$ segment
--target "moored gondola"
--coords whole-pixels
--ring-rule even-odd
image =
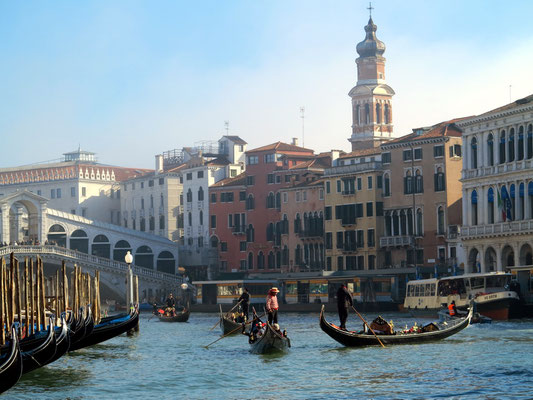
[[[68,352],[73,351],[96,344],[100,343],[133,329],[138,324],[139,316],[138,310],[136,308],[130,313],[125,316],[121,315],[114,319],[106,319],[106,321],[95,325],[94,328],[90,334],[85,336],[76,343],[72,344]]]
[[[324,314],[324,306],[322,306],[320,316],[320,326],[323,331],[336,341],[346,346],[353,347],[357,347],[375,345],[380,345],[380,341],[385,345],[408,344],[421,343],[441,340],[459,332],[468,326],[472,317],[472,307],[465,317],[452,320],[442,323],[432,323],[432,329],[421,329],[421,331],[408,333],[398,332],[391,334],[378,334],[376,338],[371,332],[366,333],[362,332],[348,331],[343,330],[326,320]]]
[[[55,328],[56,342],[56,351],[54,356],[46,363],[49,364],[55,361],[61,357],[68,352],[70,345],[70,338],[68,325],[65,319],[64,313],[61,317],[61,326]]]
[[[22,374],[23,363],[22,362],[22,356],[20,352],[19,343],[15,328],[13,327],[11,331],[11,338],[12,338],[0,354],[0,394],[6,391],[16,384],[20,378]]]
[[[70,337],[70,343],[71,347],[76,343],[80,341],[85,335],[85,327],[86,329],[85,321],[81,318],[82,312],[81,310],[79,314],[80,318],[76,318],[73,312],[69,311],[70,315],[69,322],[70,320],[70,329],[69,333]]]
[[[161,322],[187,322],[189,318],[190,314],[190,312],[188,308],[187,308],[179,312],[177,312],[172,316],[168,316],[163,314],[159,314],[158,317]]]
[[[264,333],[260,336],[254,341],[250,343],[250,352],[257,354],[263,354],[283,352],[287,352],[291,345],[289,338],[275,331],[273,327],[267,322],[266,324]]]
[[[42,331],[25,339],[21,340],[20,345],[23,363],[23,374],[25,374],[48,363],[54,356],[56,352],[56,338],[54,326],[54,320],[51,316],[49,320],[48,332]]]

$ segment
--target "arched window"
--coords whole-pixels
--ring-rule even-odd
[[[160,206],[163,207],[164,205],[164,196],[162,193],[160,196]]]
[[[280,210],[281,208],[281,195],[278,191],[276,194],[275,203],[276,209]]]
[[[390,212],[386,212],[384,216],[385,224],[385,236],[392,236],[392,219],[391,214]]]
[[[186,197],[186,200],[188,203],[192,202],[192,190],[190,189],[188,189]]]
[[[526,212],[525,205],[525,187],[524,183],[520,183],[519,188],[518,202],[517,211],[516,213],[517,219],[525,219],[525,210]]]
[[[533,181],[531,181],[528,183],[527,190],[528,205],[529,213],[529,219],[533,219]]]
[[[254,198],[252,194],[249,194],[246,201],[246,208],[247,210],[251,210],[255,208],[254,202]]]
[[[267,197],[266,200],[266,207],[271,209],[275,207],[275,197],[273,192],[270,192]]]
[[[109,240],[107,236],[102,234],[98,234],[93,240],[91,254],[100,257],[106,258],[110,259],[110,245]]]
[[[310,225],[309,217],[306,211],[303,216],[303,231],[304,235],[309,235]]]
[[[444,191],[445,189],[445,178],[443,170],[441,167],[438,167],[435,176],[435,191]]]
[[[524,158],[524,127],[522,126],[519,127],[518,136],[518,149],[517,160],[523,160]]]
[[[154,202],[153,195],[150,195],[150,208],[153,208],[154,206]]]
[[[282,252],[282,265],[287,266],[288,266],[289,262],[289,251],[287,245],[284,245]]]
[[[274,239],[274,227],[273,223],[269,223],[267,226],[266,233],[266,237],[267,241],[273,241]]]
[[[73,232],[70,236],[70,249],[78,251],[84,253],[88,254],[89,250],[88,249],[88,244],[89,240],[87,235],[85,231],[78,229]]]
[[[274,269],[275,267],[275,257],[273,252],[271,251],[268,253],[267,264],[268,269]]]
[[[198,191],[198,201],[203,201],[204,199],[204,192],[202,187],[200,187]]]
[[[213,235],[210,239],[210,243],[212,248],[217,248],[218,246],[219,240],[217,236]]]
[[[124,240],[120,240],[115,244],[113,252],[113,260],[121,262],[125,262],[125,256],[129,250],[131,254],[132,252],[132,248],[128,241]]]
[[[400,236],[400,225],[399,212],[398,210],[394,210],[392,214],[392,226],[394,234],[394,236]]]
[[[155,229],[155,219],[152,215],[150,218],[149,216],[149,230],[153,232]]]
[[[412,194],[413,192],[413,181],[410,170],[409,169],[406,173],[406,175],[404,178],[404,194]]]
[[[149,246],[145,245],[141,246],[136,250],[134,264],[135,262],[135,265],[151,269],[153,269],[154,265],[153,259],[154,259],[153,251],[152,250]]]
[[[144,232],[146,229],[146,221],[144,217],[141,217],[140,222],[140,230]]]
[[[376,103],[376,123],[381,124],[381,105],[378,103]]]
[[[487,143],[487,165],[489,166],[493,166],[494,164],[494,140],[493,135],[491,132],[488,136]]]
[[[175,259],[172,253],[168,251],[164,251],[160,252],[157,258],[157,269],[158,271],[171,274],[175,274]]]
[[[478,223],[478,209],[477,205],[478,201],[477,192],[475,189],[471,194],[471,219],[472,225],[477,225]]]
[[[249,224],[247,230],[246,228],[246,232],[247,242],[254,242],[255,240],[255,233],[254,228],[252,224]]]
[[[516,218],[516,188],[515,184],[511,184],[510,187],[510,215],[506,216],[511,220],[515,220]]]
[[[300,233],[301,231],[301,222],[300,215],[301,214],[297,213],[294,222],[294,233]]]
[[[384,116],[385,124],[390,124],[391,119],[390,118],[390,108],[389,104],[385,104],[384,111]]]
[[[416,172],[415,183],[416,189],[416,193],[423,193],[423,178],[419,169]]]
[[[276,269],[280,269],[281,267],[281,253],[282,252],[278,251],[276,253]]]
[[[295,265],[297,265],[298,266],[302,264],[302,252],[300,244],[298,244],[295,249]]]
[[[421,209],[417,209],[416,216],[416,222],[417,232],[417,236],[423,236],[423,216],[422,211]]]
[[[471,141],[471,168],[473,169],[478,168],[478,152],[477,139],[475,136]]]
[[[440,235],[444,235],[445,231],[444,214],[444,208],[441,206],[439,206],[437,212],[437,218],[438,222],[437,227],[437,233]]]
[[[200,209],[199,216],[199,224],[202,225],[203,225],[204,221],[203,215],[203,211],[201,210]]]
[[[383,181],[384,185],[383,190],[384,191],[383,195],[386,196],[390,196],[391,192],[390,191],[390,175],[387,173],[385,173],[383,177]]]
[[[282,232],[284,234],[288,234],[289,232],[289,223],[288,219],[287,214],[285,214],[283,215]]]
[[[506,138],[506,134],[505,130],[502,130],[500,134],[499,151],[499,163],[502,164],[506,162],[506,155],[505,148]]]
[[[145,207],[144,198],[141,198],[141,209],[144,209]]]
[[[527,136],[527,158],[529,159],[533,158],[533,125],[529,124],[531,125],[528,125]]]
[[[514,161],[515,157],[515,129],[511,128],[509,132],[508,149],[508,162],[510,162]]]
[[[365,105],[365,124],[369,124],[370,122],[370,106],[367,102]]]
[[[248,255],[248,269],[253,269],[254,267],[254,257],[252,252],[251,251]]]
[[[264,261],[264,255],[262,251],[260,251],[257,256],[257,268],[260,269],[264,269],[265,266]]]
[[[360,105],[358,105],[356,106],[355,119],[355,123],[358,125],[362,124],[361,123],[361,109]]]
[[[414,224],[413,217],[413,213],[411,208],[410,207],[407,211],[407,221],[408,231],[408,235],[413,235],[413,222]]]
[[[160,215],[159,218],[159,229],[163,230],[164,228],[165,230],[165,219],[164,215]]]
[[[492,187],[491,186],[488,190],[487,195],[487,200],[488,204],[487,211],[487,221],[490,225],[494,223],[494,191]]]
[[[192,226],[192,213],[190,212],[188,212],[188,225],[191,226]]]

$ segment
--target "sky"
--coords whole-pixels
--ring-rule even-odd
[[[249,149],[298,137],[300,144],[319,152],[335,149],[350,151],[351,104],[347,93],[356,83],[356,44],[365,38],[364,26],[368,23],[368,1],[350,0],[165,1],[29,1],[0,3],[0,132],[2,153],[0,168],[60,159],[63,153],[79,148],[97,153],[100,163],[139,168],[154,168],[156,154],[209,140],[217,141],[223,134],[237,135],[247,141]],[[386,44],[386,80],[396,93],[393,99],[394,136],[403,136],[415,128],[455,118],[479,114],[533,93],[533,32],[531,28],[532,2],[527,0],[507,2],[489,0],[409,1],[374,0],[372,16],[377,27],[377,37]],[[299,108],[305,107],[304,130]]]

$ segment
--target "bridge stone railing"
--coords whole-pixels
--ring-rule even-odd
[[[45,245],[19,245],[17,246],[6,246],[0,248],[0,257],[7,256],[11,253],[26,255],[47,255],[56,256],[60,258],[69,259],[70,261],[88,264],[96,268],[102,268],[118,274],[126,274],[128,270],[128,264],[121,262],[97,256],[84,253],[78,251],[57,246]],[[184,282],[182,277],[133,265],[132,264],[133,273],[139,276],[139,279],[146,279],[174,285],[178,285]]]

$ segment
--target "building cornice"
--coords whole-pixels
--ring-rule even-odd
[[[533,111],[533,104],[529,104],[524,106],[506,110],[503,111],[485,114],[461,121],[455,124],[461,128],[465,128],[477,124],[490,121],[515,115],[530,111]]]

